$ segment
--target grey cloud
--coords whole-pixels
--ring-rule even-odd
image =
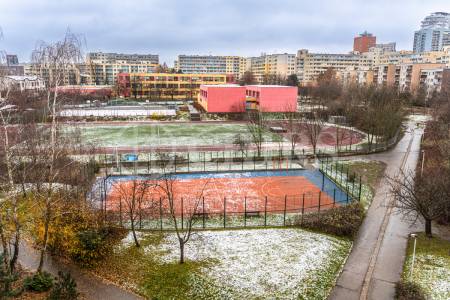
[[[417,29],[423,17],[432,11],[450,11],[450,5],[448,0],[423,1],[419,0],[374,0],[370,1],[358,0],[318,0],[314,1],[296,0],[192,0],[188,1],[160,0],[80,0],[76,1],[60,0],[0,0],[0,24],[4,32],[4,40],[0,42],[0,48],[12,53],[18,53],[22,61],[27,61],[37,40],[53,41],[61,38],[68,26],[75,32],[83,34],[86,38],[88,51],[109,51],[159,53],[162,60],[172,64],[178,53],[257,55],[263,52],[269,53],[274,51],[295,53],[300,47],[322,52],[346,52],[351,50],[353,36],[365,30],[374,33],[379,41],[396,41],[399,48],[411,50],[413,31]]]

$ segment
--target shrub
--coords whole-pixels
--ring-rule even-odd
[[[73,260],[84,267],[91,267],[100,261],[112,250],[112,246],[116,239],[122,238],[124,234],[124,230],[109,228],[103,228],[99,230],[87,230],[81,231],[76,234],[76,242],[70,250],[70,255]]]
[[[73,260],[83,266],[88,267],[95,265],[95,263],[103,258],[107,252],[107,246],[106,239],[107,233],[103,231],[90,230],[87,230],[76,233],[76,242],[74,246],[71,250],[71,256]]]
[[[425,294],[419,285],[418,285],[413,282],[406,282],[399,281],[396,285],[396,299],[401,300],[425,300],[426,298]]]
[[[53,285],[53,278],[50,273],[44,272],[40,272],[42,273],[37,273],[32,276],[29,276],[24,279],[24,288],[27,290],[33,291],[40,292],[48,291]]]
[[[4,262],[4,254],[0,252],[0,299],[4,299],[8,297],[13,297],[18,295],[21,293],[21,289],[12,289],[13,284],[18,280],[18,274],[16,273],[11,274],[6,270]]]
[[[79,294],[76,288],[76,283],[69,273],[58,272],[59,278],[47,299],[48,300],[58,300],[62,299],[67,300],[74,300],[78,299]]]
[[[320,213],[320,215],[314,213],[303,215],[303,223],[301,217],[296,218],[295,224],[308,229],[317,230],[326,233],[353,238],[357,233],[365,215],[363,206],[358,202],[353,202],[353,203],[329,209]]]

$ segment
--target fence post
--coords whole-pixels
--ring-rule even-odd
[[[346,202],[348,205],[349,199],[349,195],[348,186],[348,182],[346,182],[345,190],[346,192]]]
[[[147,173],[150,173],[150,155],[149,158],[147,162]]]
[[[245,195],[244,200],[244,227],[246,227],[246,222],[247,224],[246,220],[247,216],[247,199]]]
[[[226,228],[226,197],[224,197],[224,204],[223,219],[223,227]]]
[[[356,173],[353,174],[352,190],[352,195],[354,198],[354,189],[356,178]]]
[[[301,225],[303,225],[304,210],[305,208],[305,195],[303,192],[302,201],[302,214],[301,221]]]
[[[325,179],[325,175],[323,170],[322,172],[322,190],[324,190]]]
[[[206,167],[206,152],[203,152],[203,168],[204,166],[203,171],[205,171]]]
[[[361,175],[360,177],[359,184],[359,189],[358,200],[360,203],[361,199],[362,185]]]
[[[176,174],[177,170],[177,156],[175,153],[174,162],[174,171]]]
[[[268,199],[266,195],[265,197],[265,201],[264,216],[264,225],[266,228],[267,224],[267,201]]]
[[[286,226],[286,217],[287,201],[287,195],[285,195],[284,204],[284,209],[283,222],[283,226]]]
[[[138,204],[139,208],[139,227],[141,231],[142,229],[142,214],[141,201],[139,201],[139,206]]]
[[[321,202],[321,191],[319,191],[319,197],[318,201],[319,199],[318,203],[319,201],[318,208],[318,219],[320,222],[320,216]]]
[[[120,199],[119,206],[119,212],[120,216],[119,214],[120,222],[120,227],[123,227],[122,214],[122,199]]]
[[[183,201],[183,197],[181,197],[181,225],[183,231],[184,228],[184,208]]]
[[[188,151],[187,156],[188,163],[187,168],[189,174],[190,171],[190,155]]]
[[[202,209],[203,211],[202,216],[203,228],[205,228],[205,206],[204,195],[202,198]]]
[[[160,217],[160,228],[162,232],[163,229],[163,225],[162,210],[162,197],[160,197],[159,205]]]
[[[333,192],[333,207],[335,207],[336,197],[336,189],[334,189]]]

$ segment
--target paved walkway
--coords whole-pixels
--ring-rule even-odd
[[[395,284],[400,278],[404,261],[408,235],[418,229],[412,227],[403,219],[396,209],[389,209],[388,204],[393,200],[389,196],[389,184],[383,179],[370,207],[354,244],[353,249],[335,286],[329,298],[349,300],[356,299],[393,299],[395,294]],[[407,132],[395,148],[387,152],[366,156],[362,158],[382,161],[387,164],[386,175],[395,176],[401,167],[405,172],[414,169],[417,163],[420,149],[420,141],[423,130],[416,127],[415,122],[409,120]]]
[[[58,271],[70,272],[75,281],[76,279],[78,291],[82,293],[85,298],[89,300],[136,300],[141,298],[110,283],[104,281],[99,278],[85,272],[84,272],[75,266],[69,265],[71,266],[56,261],[48,254],[45,259],[44,270],[56,276],[57,276]],[[35,271],[38,265],[39,259],[39,253],[26,242],[22,242],[20,250],[19,261],[22,266],[30,270]]]

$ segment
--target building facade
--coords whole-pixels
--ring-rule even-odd
[[[310,85],[315,83],[319,75],[332,68],[335,72],[341,72],[358,69],[360,67],[371,67],[373,62],[371,56],[356,54],[358,53],[340,54],[312,53],[305,49],[302,49],[297,52],[297,63],[296,61],[297,77],[302,85]]]
[[[129,97],[153,99],[182,100],[191,100],[197,98],[201,85],[215,85],[228,83],[226,74],[188,74],[166,73],[119,73],[117,81],[117,92],[120,97]]]
[[[246,87],[237,85],[200,85],[200,91],[198,97],[197,103],[208,113],[241,113],[246,111]]]
[[[367,32],[363,32],[358,36],[354,38],[353,51],[356,52],[363,53],[368,52],[371,47],[375,47],[376,45],[376,36],[372,35],[372,34]]]
[[[0,88],[3,90],[8,89],[12,91],[18,91],[22,92],[27,91],[41,91],[45,89],[45,81],[40,78],[36,76],[4,76],[0,82],[1,84]]]
[[[443,12],[435,12],[428,16],[421,22],[421,26],[420,30],[414,32],[414,38],[413,51],[417,53],[428,51],[440,51],[445,46],[450,45],[450,14]]]
[[[245,68],[242,72],[248,71],[252,72],[255,78],[256,82],[261,84],[268,83],[265,81],[269,80],[270,76],[277,76],[284,79],[291,75],[296,73],[296,58],[295,54],[286,54],[272,54],[268,55],[264,54],[258,57],[251,57],[246,59]]]
[[[154,72],[159,63],[159,56],[154,54],[130,54],[114,53],[92,52],[87,54],[86,61],[86,73],[89,77],[89,83],[97,85],[112,85],[116,84],[117,75],[120,73],[150,73]]]
[[[297,87],[273,85],[250,85],[246,86],[232,85],[201,85],[197,103],[208,113],[242,113],[248,111],[273,112],[293,112],[297,111],[297,101],[298,89]]]
[[[191,74],[224,74],[233,75],[237,80],[241,72],[240,69],[244,58],[239,56],[223,56],[201,55],[179,55],[177,60],[174,62],[175,70],[179,72]]]

